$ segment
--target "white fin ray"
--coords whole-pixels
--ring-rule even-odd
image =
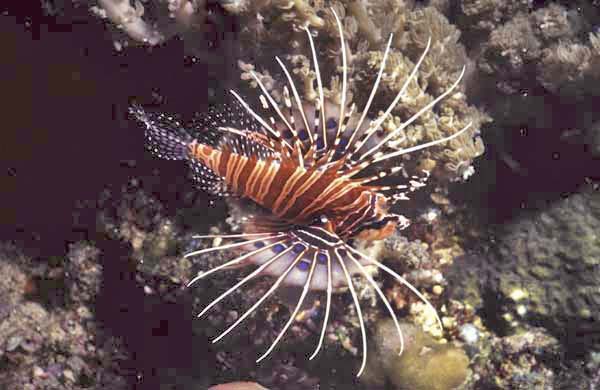
[[[213,343],[218,342],[234,329],[262,304],[263,301],[265,300],[278,288],[289,273],[300,261],[304,253],[299,254],[287,268],[276,280],[269,290],[250,308],[231,325],[211,342]],[[256,276],[261,271],[280,257],[292,250],[293,246],[292,245],[261,266],[250,275]],[[245,281],[246,277],[240,283]],[[233,287],[238,287],[238,285]]]
[[[232,287],[215,299],[200,312],[197,317],[199,318],[205,314],[209,310],[223,299],[246,283],[251,279],[258,275],[265,269],[270,265],[276,261],[291,250],[291,247],[274,256],[251,273],[246,276]]]
[[[402,331],[397,317],[391,305],[383,292],[372,277],[369,274],[363,265],[348,252],[348,256],[356,265],[359,268],[363,275],[372,286],[375,290],[386,307],[392,318],[397,331],[399,336],[400,348],[399,355],[403,354],[404,348],[404,339]]]
[[[343,121],[345,117],[346,102],[347,96],[347,74],[348,68],[347,61],[346,46],[344,38],[344,33],[343,29],[342,24],[337,14],[332,7],[332,12],[335,18],[338,29],[340,36],[340,42],[342,54],[342,91],[340,103],[340,110],[338,124],[335,139],[337,139],[340,135],[341,130]],[[325,141],[325,147],[327,150],[327,144]]]
[[[424,303],[432,310],[435,316],[436,321],[441,331],[443,332],[443,326],[436,309],[424,295],[410,283],[408,281],[393,270],[376,260],[363,254],[350,246],[346,246],[351,252],[355,254],[374,265],[381,269],[392,276],[402,284],[408,288]]]
[[[332,277],[332,270],[331,259],[328,252],[326,255],[327,259],[327,269],[328,281],[326,293],[326,302],[325,313],[323,321],[323,324],[319,339],[317,346],[314,351],[309,358],[310,361],[315,358],[318,354],[323,344],[324,339],[326,332],[330,311],[332,292],[333,294]]]
[[[306,131],[308,132],[309,137],[309,141],[312,146],[313,143],[313,138],[312,133],[309,126],[307,117],[303,107],[301,99],[290,74],[287,68],[284,64],[279,57],[275,57],[276,61],[278,62],[284,73],[292,90],[293,95],[304,123]],[[294,135],[297,136],[297,133]]]
[[[390,140],[399,135],[403,130],[405,128],[412,123],[417,119],[426,111],[432,108],[436,104],[443,99],[449,94],[457,87],[461,80],[464,74],[466,67],[463,66],[462,70],[459,76],[452,86],[439,96],[426,105],[404,122],[397,128],[392,131],[386,136],[376,145],[360,156],[359,161],[364,159],[376,151],[384,145]]]
[[[317,56],[315,47],[313,39],[310,31],[307,26],[305,29],[308,36],[311,49],[316,76],[319,95],[319,108],[321,120],[321,124],[322,134],[324,144],[324,148],[327,149],[327,137],[325,119],[325,109],[323,88]],[[316,137],[315,142],[318,138],[318,133],[315,132]],[[312,147],[316,147],[316,143],[314,143]],[[315,118],[315,124],[318,119],[319,118]]]
[[[374,158],[372,162],[375,163],[388,159],[396,157],[416,151],[420,150],[443,143],[447,142],[460,136],[466,132],[472,125],[472,122],[469,122],[464,128],[457,132],[447,137],[425,143],[408,148],[382,155]]]
[[[371,105],[376,93],[385,69],[385,66],[390,49],[393,37],[393,34],[390,34],[386,47],[383,58],[381,63],[379,72],[373,87],[370,95],[359,119],[352,134],[349,139],[348,143],[345,148],[344,151],[352,145],[357,134],[368,114]]]
[[[304,300],[310,289],[310,285],[314,272],[317,262],[317,252],[315,252],[313,258],[306,281],[301,294],[297,303],[289,319],[284,326],[276,338],[266,352],[262,355],[255,361],[258,363],[264,359],[273,351],[288,329],[294,321],[301,307]],[[302,256],[306,251],[305,249],[299,256]]]
[[[188,281],[187,287],[190,287],[199,280],[209,276],[214,273],[231,266],[236,265],[240,263],[250,257],[253,256],[278,244],[282,244],[288,240],[280,240],[264,247],[251,251],[225,263],[211,269],[198,275],[189,282]],[[243,242],[242,245],[246,245],[255,242],[261,241],[265,238],[261,238],[261,239]]]
[[[413,69],[400,90],[386,111],[370,124],[368,129],[365,133],[364,138],[360,142],[356,143],[353,153],[357,153],[372,135],[381,125],[398,103],[403,96],[410,83],[414,78],[430,47],[431,41],[431,36],[428,40],[427,45],[417,63],[413,68]],[[366,155],[362,154],[357,162],[363,160]]]
[[[190,252],[184,255],[184,258],[200,255],[206,253],[228,249],[229,249],[260,241],[264,240],[264,237],[262,238],[252,240],[229,244],[208,248],[196,251]],[[273,236],[272,238],[278,238],[286,235],[282,233]]]
[[[304,167],[304,162],[302,156],[301,148],[299,139],[295,129],[288,121],[280,109],[278,104],[273,98],[265,86],[257,75],[254,71],[250,71],[251,75],[257,83],[269,102],[286,126],[292,133],[295,141],[294,145],[298,150],[297,156],[300,166]],[[288,142],[282,139],[284,143]]]
[[[257,114],[241,96],[234,90],[230,90],[230,92],[240,103],[247,111],[251,115],[272,135],[276,139],[282,139],[279,131],[273,129],[261,116]],[[291,145],[284,140],[282,140],[283,144],[292,150]]]
[[[361,331],[362,341],[362,362],[359,370],[356,376],[359,377],[361,376],[366,366],[367,356],[367,340],[366,331],[359,300],[353,285],[352,279],[342,258],[337,250],[334,251],[341,267],[345,275],[347,280],[347,284],[353,299],[356,309]]]

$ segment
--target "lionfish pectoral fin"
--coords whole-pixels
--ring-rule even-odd
[[[366,367],[367,351],[366,328],[357,292],[353,284],[352,275],[360,273],[373,287],[391,315],[398,331],[400,342],[400,354],[404,348],[404,342],[398,320],[391,305],[381,289],[365,269],[364,264],[372,263],[402,281],[405,286],[408,282],[383,265],[363,255],[343,242],[334,234],[321,227],[315,226],[295,228],[280,232],[245,233],[219,236],[194,236],[198,238],[211,238],[240,239],[241,241],[188,253],[187,257],[218,251],[232,249],[242,250],[243,254],[194,278],[189,285],[218,271],[244,264],[256,264],[257,268],[212,301],[197,316],[202,316],[232,293],[254,278],[263,275],[268,275],[275,278],[275,282],[255,303],[232,324],[212,341],[217,342],[225,337],[247,318],[270,296],[279,288],[285,286],[302,286],[302,292],[288,320],[270,346],[257,360],[257,363],[267,358],[275,349],[295,320],[309,292],[316,290],[326,290],[325,314],[317,345],[309,359],[316,357],[323,345],[329,320],[333,290],[343,285],[347,286],[352,296],[361,330],[362,344],[362,363],[358,372],[359,377]],[[411,289],[432,308],[430,303],[410,284]]]
[[[248,233],[225,235],[193,236],[197,238],[241,239],[241,241],[222,245],[191,252],[184,256],[189,257],[207,253],[234,249],[241,250],[243,254],[216,267],[198,275],[187,284],[191,286],[200,280],[207,277],[216,272],[233,267],[250,264],[258,265],[258,267],[225,292],[212,301],[199,313],[198,317],[202,316],[221,301],[252,279],[261,275],[268,275],[276,277],[276,281],[266,293],[245,313],[219,336],[212,341],[216,342],[223,338],[246,318],[266,299],[282,285],[289,283],[289,278],[298,279],[298,271],[302,274],[305,269],[306,257],[308,250],[308,246],[302,244],[292,231],[273,233]],[[311,275],[305,285],[302,298],[297,307],[297,312],[310,288]],[[274,349],[275,345],[289,326],[288,324],[270,350]],[[314,272],[315,264],[313,259],[310,275]],[[291,285],[297,285],[293,281]]]
[[[278,239],[282,240],[285,236],[285,234],[255,234],[214,235],[194,236],[195,239],[210,238],[217,238],[221,239],[236,238],[242,239],[244,241],[212,247],[186,253],[183,257],[187,258],[201,255],[206,253],[223,251],[247,246],[252,244],[256,244],[260,243],[254,251],[247,251],[242,255],[223,264],[204,272],[199,273],[198,275],[189,282],[187,286],[190,287],[199,280],[219,271],[246,261],[251,256],[269,248],[263,245],[264,240],[273,239]]]
[[[228,199],[229,209],[233,219],[237,220],[237,223],[242,233],[249,234],[271,234],[274,232],[286,232],[292,229],[293,225],[286,221],[270,213],[266,210],[243,198]]]
[[[243,314],[231,325],[212,341],[216,342],[221,340],[249,316],[270,296],[279,288],[283,286],[302,287],[302,292],[287,322],[269,348],[258,358],[258,362],[262,361],[274,350],[294,321],[308,294],[314,290],[327,290],[327,298],[324,322],[317,347],[310,357],[310,360],[316,356],[323,343],[330,311],[332,293],[334,288],[348,284],[350,272],[355,274],[355,266],[351,271],[343,264],[334,264],[336,247],[344,244],[335,235],[319,227],[300,227],[277,233],[245,233],[230,235],[195,236],[195,238],[210,238],[239,239],[240,241],[188,253],[186,257],[231,249],[240,250],[243,254],[223,264],[198,275],[187,285],[190,286],[216,272],[245,264],[253,264],[258,266],[241,280],[209,303],[197,316],[202,316],[232,293],[254,278],[263,275],[268,275],[276,279],[273,285]]]
[[[288,329],[292,324],[295,320],[297,315],[301,308],[303,303],[306,296],[310,290],[310,286],[312,279],[317,263],[317,253],[315,252],[311,263],[309,271],[300,296],[297,303],[288,320],[276,338],[272,343],[270,347],[257,359],[257,363],[261,361],[267,357],[275,348],[279,342],[283,337]],[[306,253],[306,249],[298,255],[300,258]]]
[[[362,375],[366,366],[367,352],[367,347],[366,328],[359,302],[358,295],[352,282],[352,274],[348,268],[348,264],[352,264],[355,271],[358,270],[360,275],[368,281],[384,304],[393,321],[398,334],[399,342],[399,354],[403,353],[405,345],[401,327],[396,314],[393,308],[384,293],[366,269],[365,266],[371,264],[382,270],[392,276],[402,284],[410,289],[434,314],[438,325],[443,332],[442,323],[435,308],[424,295],[405,279],[393,270],[379,262],[363,254],[345,243],[342,248],[335,249],[335,257],[345,274],[348,286],[354,302],[361,330],[362,342],[362,352],[363,356],[361,365],[356,376]],[[322,333],[322,338],[325,331],[325,324]],[[313,355],[316,355],[318,348]]]
[[[354,287],[351,276],[349,272],[345,263],[345,257],[344,259],[336,249],[335,253],[340,265],[341,266],[346,277],[347,283],[349,289],[355,305],[356,311],[359,321],[362,339],[362,362],[359,370],[357,374],[357,378],[361,375],[364,370],[366,366],[367,354],[367,341],[366,330],[360,304],[359,299]]]

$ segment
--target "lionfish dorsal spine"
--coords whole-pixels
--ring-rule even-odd
[[[336,12],[333,12],[339,32],[340,36],[340,44],[342,55],[342,90],[340,102],[340,111],[337,129],[335,137],[336,141],[340,135],[342,125],[342,121],[345,117],[346,102],[347,96],[347,75],[348,71],[347,56],[347,52],[346,45],[344,37],[344,33],[341,22]]]
[[[318,146],[318,138],[319,140],[318,132],[319,126],[322,132],[321,137],[323,140],[323,147],[326,148],[327,146],[326,123],[325,125],[324,95],[320,69],[316,53],[315,46],[312,35],[307,25],[305,26],[311,50],[316,77],[318,90],[318,102],[316,105],[316,111],[314,121],[315,146]]]
[[[293,80],[287,68],[280,58],[276,56],[275,58],[278,63],[284,72],[285,75],[292,90],[293,95],[302,119],[304,126],[304,128],[308,130],[310,127],[306,115],[302,106],[302,101],[296,88]],[[307,132],[309,145],[311,148],[313,144],[313,136],[311,132]],[[298,137],[298,133],[293,133],[295,137]]]
[[[346,148],[349,148],[353,143],[355,138],[358,133],[358,130],[362,125],[367,116],[369,110],[373,100],[377,92],[377,90],[385,70],[385,67],[390,50],[393,38],[393,34],[390,34],[384,53],[381,63],[379,71],[372,89],[361,115],[356,125],[355,130],[351,135]],[[356,152],[358,150],[354,149],[352,153]],[[378,127],[374,126],[374,130]]]

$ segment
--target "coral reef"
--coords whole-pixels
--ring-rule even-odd
[[[405,157],[405,167],[433,170],[434,182],[427,194],[409,205],[412,227],[383,242],[361,248],[386,263],[422,291],[439,310],[445,330],[440,331],[431,312],[408,291],[380,275],[375,275],[402,321],[407,343],[405,355],[398,357],[392,341],[397,339],[371,286],[357,278],[356,284],[371,340],[369,367],[361,384],[352,377],[360,349],[360,336],[353,304],[348,296],[336,295],[322,357],[307,361],[323,318],[323,296],[312,295],[271,360],[258,367],[254,361],[280,331],[298,291],[283,291],[269,301],[213,351],[208,342],[262,296],[270,282],[265,279],[236,292],[198,321],[191,316],[240,279],[237,269],[185,289],[185,284],[196,273],[230,259],[224,252],[185,260],[180,254],[219,244],[194,238],[192,232],[234,232],[243,213],[229,202],[230,219],[224,223],[223,203],[207,209],[206,203],[191,201],[196,191],[184,185],[185,177],[171,177],[180,204],[172,211],[155,194],[153,179],[135,180],[124,190],[104,193],[92,208],[98,213],[93,241],[71,245],[68,256],[41,264],[30,261],[9,245],[0,247],[0,270],[7,276],[0,281],[0,385],[9,388],[131,388],[133,382],[205,388],[218,382],[222,388],[314,389],[320,388],[450,388],[460,384],[463,389],[591,388],[600,386],[598,347],[598,277],[600,207],[598,192],[592,188],[554,200],[499,228],[475,226],[464,215],[480,211],[458,207],[449,196],[449,182],[467,178],[485,147],[477,133],[493,119],[493,131],[484,130],[498,157],[526,181],[535,181],[536,172],[551,172],[539,181],[550,182],[576,175],[544,162],[532,167],[511,155],[512,148],[522,147],[527,155],[535,155],[541,139],[553,161],[563,162],[574,144],[578,170],[598,174],[591,158],[600,156],[600,119],[595,109],[600,82],[599,10],[592,2],[551,2],[478,0],[380,1],[233,0],[220,2],[99,0],[71,2],[104,22],[118,51],[132,45],[152,46],[156,56],[167,41],[180,37],[186,52],[210,63],[212,42],[207,36],[215,17],[214,2],[240,23],[234,39],[221,38],[235,46],[242,81],[235,82],[246,96],[256,96],[256,85],[248,72],[254,69],[278,101],[285,80],[273,57],[278,54],[288,66],[304,100],[312,101],[316,95],[308,42],[303,27],[310,26],[314,36],[328,100],[339,103],[341,88],[339,35],[327,7],[333,6],[342,18],[348,46],[350,103],[364,104],[377,74],[388,35],[393,32],[392,48],[371,115],[386,109],[421,56],[430,35],[433,41],[417,76],[383,127],[389,132],[446,90],[466,65],[465,82],[388,145],[392,149],[402,149],[451,134],[473,120],[472,132],[449,143]],[[112,290],[114,310],[104,317],[94,309],[100,298]],[[170,351],[173,344],[188,352],[148,361],[149,350]],[[135,334],[119,332],[119,324],[106,318],[139,323]],[[520,187],[512,181],[504,188],[493,187],[503,197]],[[530,197],[547,196],[542,191],[526,191]],[[121,252],[110,251],[111,245],[127,247]],[[490,183],[496,180],[495,172],[488,171]]]
[[[491,280],[495,290],[506,302],[504,309],[506,319],[519,318],[540,323],[560,337],[574,336],[576,330],[586,340],[586,344],[598,343],[594,336],[598,329],[598,309],[600,301],[596,286],[598,278],[598,262],[600,258],[600,238],[597,233],[600,229],[600,193],[591,188],[584,192],[574,194],[531,217],[524,218],[504,228],[506,233],[499,238],[498,253],[499,258]],[[575,344],[576,339],[570,339],[568,343]]]
[[[584,383],[572,381],[567,387],[554,387],[561,359],[559,351],[559,345],[556,339],[546,333],[543,329],[533,328],[521,332],[517,334],[502,338],[494,337],[488,340],[484,348],[476,358],[472,367],[474,371],[469,380],[468,388],[483,389],[541,389],[564,388],[576,388]]]
[[[494,238],[483,248],[468,252],[454,263],[457,268],[445,273],[449,284],[448,297],[473,308],[484,320],[469,315],[465,316],[451,307],[447,317],[457,318],[458,334],[450,330],[450,337],[462,340],[476,359],[470,365],[475,374],[470,379],[468,388],[480,389],[495,388],[584,388],[592,379],[595,365],[590,361],[587,369],[584,362],[591,358],[598,344],[597,329],[598,297],[596,291],[598,249],[600,245],[596,232],[599,228],[599,193],[593,185],[583,191],[569,196],[539,211],[526,213],[516,220],[489,233]]]
[[[600,35],[596,33],[589,33],[589,42],[581,43],[563,40],[554,45],[544,49],[541,55],[541,67],[538,77],[539,82],[547,89],[553,93],[565,96],[571,96],[580,99],[588,95],[598,93],[598,85],[600,81]],[[565,36],[559,31],[556,35]]]
[[[116,240],[125,240],[132,248],[131,256],[137,259],[139,272],[135,278],[149,297],[158,296],[162,302],[187,302],[185,321],[192,322],[194,338],[214,338],[262,296],[270,284],[270,280],[260,280],[233,292],[229,298],[216,306],[202,319],[193,320],[191,316],[202,309],[219,294],[229,288],[239,280],[239,270],[226,271],[189,289],[185,288],[187,282],[193,278],[194,273],[219,265],[230,259],[232,254],[226,252],[210,253],[188,260],[179,254],[212,246],[219,243],[194,238],[195,232],[182,233],[179,229],[169,229],[165,232],[164,226],[180,226],[184,217],[169,216],[156,198],[145,190],[152,187],[153,177],[143,180],[133,180],[118,193],[108,192],[104,194],[98,219],[98,229]],[[291,329],[286,338],[286,345],[275,359],[267,361],[257,368],[255,363],[256,355],[269,346],[289,316],[284,293],[280,297],[268,301],[250,317],[240,331],[234,332],[220,343],[215,359],[223,370],[212,382],[223,383],[243,377],[254,379],[271,390],[285,389],[312,390],[319,381],[305,372],[306,359],[302,356],[298,364],[294,364],[296,353],[290,354],[293,350],[307,352],[306,339],[311,337],[316,338],[316,325],[311,330],[307,328],[313,319],[310,315]],[[157,246],[152,242],[164,242],[158,248],[172,248],[159,259],[154,257]],[[225,223],[220,227],[216,225],[211,227],[211,231],[216,234],[228,228]],[[354,361],[353,354],[346,352],[348,362]],[[182,193],[179,197],[192,200],[188,197],[194,190],[187,194]],[[190,385],[203,381],[190,378]],[[295,299],[293,290],[290,299]],[[228,218],[231,223],[236,219]]]
[[[504,24],[491,31],[489,41],[485,45],[482,60],[479,64],[481,70],[489,74],[493,74],[504,80],[503,91],[510,93],[517,93],[533,86],[521,84],[521,77],[527,74],[537,74],[543,86],[554,92],[558,91],[567,80],[576,81],[579,74],[584,69],[588,67],[589,63],[577,62],[577,52],[583,54],[579,45],[572,41],[580,34],[581,25],[573,18],[569,17],[569,11],[560,5],[553,4],[529,14],[522,12],[518,13]],[[560,42],[555,41],[557,37],[561,38]],[[569,66],[570,62],[578,65]],[[562,69],[558,68],[562,63]],[[590,51],[588,58],[592,55]]]
[[[401,324],[405,341],[405,347],[402,355],[398,355],[400,346],[397,340],[397,332],[392,320],[383,320],[376,324],[373,339],[374,343],[373,352],[377,358],[370,360],[365,376],[362,380],[372,386],[382,386],[387,378],[393,385],[395,389],[432,390],[451,390],[462,384],[468,376],[469,359],[463,350],[449,344],[441,344],[415,326],[408,324]]]
[[[459,9],[460,13],[459,24],[464,31],[473,35],[479,35],[482,40],[499,25],[503,24],[519,12],[525,12],[532,8],[532,0],[503,1],[487,0],[466,0],[460,2]]]
[[[300,314],[273,358],[256,367],[254,362],[256,355],[270,344],[289,316],[288,307],[297,300],[298,291],[289,290],[281,292],[269,300],[248,319],[244,326],[221,341],[216,356],[219,365],[227,369],[216,382],[226,382],[241,378],[251,378],[270,389],[312,389],[317,385],[354,383],[352,370],[340,371],[340,367],[353,367],[359,363],[356,358],[360,351],[360,332],[353,303],[346,294],[335,295],[323,355],[315,363],[306,360],[316,341],[323,316],[323,295],[315,294]],[[164,226],[179,226],[181,218],[171,219],[158,201],[143,189],[152,187],[152,180],[134,180],[119,193],[106,193],[102,198],[97,227],[112,239],[128,241],[132,249],[132,256],[138,260],[138,281],[149,296],[159,295],[162,300],[180,301],[184,285],[197,272],[221,264],[230,258],[231,254],[223,252],[210,253],[191,259],[175,255],[219,244],[210,240],[199,240],[177,228],[165,231]],[[441,299],[446,282],[443,276],[444,269],[451,266],[454,256],[462,252],[447,215],[453,208],[447,204],[438,211],[428,210],[414,225],[411,241],[397,234],[377,245],[363,248],[368,252],[386,262],[414,284],[435,303]],[[233,292],[228,299],[216,305],[205,318],[193,322],[194,332],[210,338],[214,337],[262,296],[271,282],[265,278]],[[414,329],[422,328],[438,337],[442,336],[431,311],[414,297],[409,291],[392,284],[385,292],[396,308],[417,324]],[[239,280],[239,270],[233,270],[199,283],[184,293],[192,299],[190,313],[198,312],[219,293],[226,290]],[[375,328],[383,315],[373,288],[358,277],[355,282],[367,327]],[[216,234],[235,230],[248,209],[230,200],[229,209],[231,214],[226,223],[213,226],[210,231]],[[473,315],[453,304],[442,312],[444,323],[451,336],[455,332],[452,322],[468,323]],[[155,258],[156,246],[151,242],[164,242],[158,248],[172,248],[166,252],[159,252],[163,259]],[[416,237],[424,238],[425,242],[417,241]],[[185,194],[176,197],[186,199]]]
[[[596,292],[596,285],[600,243],[597,232],[600,228],[600,193],[592,186],[588,186],[587,190],[569,196],[539,212],[532,212],[505,226],[494,233],[494,241],[488,249],[477,254],[471,253],[456,263],[461,267],[460,275],[447,274],[452,286],[451,295],[478,308],[488,305],[486,295],[493,296],[497,305],[494,316],[508,328],[520,328],[524,323],[541,324],[560,338],[569,337],[569,343],[576,345],[576,340],[571,338],[577,333],[584,338],[587,345],[597,344],[594,335],[600,298]]]
[[[94,317],[94,298],[98,292],[99,278],[96,248],[82,243],[71,247],[65,268],[60,265],[36,264],[22,255],[16,248],[3,244],[0,249],[0,271],[5,276],[0,283],[1,310],[0,319],[0,383],[4,389],[26,389],[30,390],[46,388],[61,389],[96,388],[125,389],[130,388],[128,380],[136,374],[129,371],[125,363],[129,357],[120,340],[104,333],[101,325]]]
[[[498,2],[494,1],[462,1],[460,8],[462,14],[458,23],[470,45],[470,51],[479,71],[468,92],[486,106],[498,129],[490,132],[495,134],[501,147],[507,149],[502,158],[516,171],[522,173],[523,168],[510,152],[519,143],[511,143],[510,134],[532,135],[543,132],[548,141],[554,141],[557,149],[569,150],[570,145],[583,145],[587,151],[579,158],[593,156],[596,144],[593,125],[598,119],[594,113],[592,96],[596,95],[600,81],[598,74],[598,35],[593,27],[599,23],[597,8],[589,2],[551,2],[535,5],[529,1]],[[558,113],[569,113],[562,117]]]

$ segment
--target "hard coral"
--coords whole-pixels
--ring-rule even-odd
[[[449,344],[440,344],[434,341],[431,337],[412,325],[401,324],[405,337],[405,349],[402,355],[398,355],[399,349],[399,343],[394,342],[397,337],[396,329],[391,320],[383,320],[376,325],[374,340],[376,351],[373,351],[378,358],[371,361],[363,380],[369,384],[383,384],[386,377],[393,384],[395,389],[426,390],[452,390],[464,382],[468,373],[469,359],[463,350]]]
[[[559,357],[557,340],[540,328],[532,328],[514,335],[502,338],[494,338],[484,352],[474,360],[473,369],[476,374],[472,376],[473,383],[472,388],[479,389],[524,389],[585,388],[580,386],[584,383],[574,382],[564,386],[556,387],[554,385]]]
[[[521,318],[544,322],[547,328],[558,334],[564,334],[564,329],[571,329],[587,340],[588,345],[598,345],[599,341],[593,334],[598,328],[599,314],[597,308],[600,301],[597,284],[600,256],[600,239],[597,233],[600,229],[600,193],[591,189],[580,194],[574,194],[544,211],[518,221],[506,227],[505,236],[501,239],[499,251],[500,260],[495,263],[497,269],[493,279],[496,292],[507,299],[510,318]],[[575,338],[569,341],[574,344]]]

